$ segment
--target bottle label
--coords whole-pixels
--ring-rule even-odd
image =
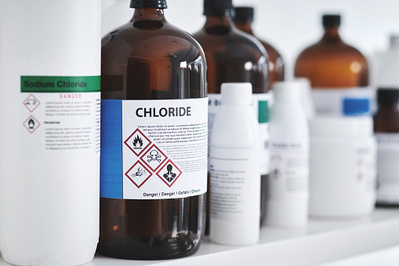
[[[377,142],[377,164],[378,186],[378,199],[388,202],[392,201],[399,202],[399,137],[399,133],[376,133],[375,135]]]
[[[253,102],[252,106],[257,119],[258,120],[259,128],[260,143],[259,144],[261,148],[260,151],[260,167],[261,175],[265,175],[269,174],[270,168],[268,159],[269,157],[269,106],[271,99],[271,95],[268,93],[261,93],[257,94],[253,94]],[[218,111],[222,103],[220,94],[208,94],[209,101],[208,102],[208,127],[209,136],[211,136],[213,122]]]
[[[343,114],[343,104],[345,99],[357,99],[362,98],[369,99],[370,105],[370,110],[367,115],[369,115],[375,111],[376,107],[372,105],[375,101],[375,93],[373,89],[366,87],[359,87],[357,88],[339,88],[335,89],[333,88],[329,89],[325,88],[312,88],[311,94],[314,103],[315,109],[317,115],[342,116]]]
[[[20,96],[21,102],[20,108],[22,117],[20,118],[21,128],[21,158],[25,160],[67,160],[86,159],[90,156],[100,156],[100,76],[87,76],[77,77],[55,76],[21,76],[21,92]],[[24,147],[29,147],[29,149],[24,149]]]
[[[308,192],[309,168],[309,158],[308,143],[300,141],[288,141],[272,140],[270,144],[270,155],[271,173],[269,177],[269,190],[268,194],[271,199],[279,197],[288,193]]]
[[[200,195],[206,193],[207,187],[207,133],[208,129],[207,114],[207,98],[199,99],[165,100],[102,100],[101,184],[100,189],[102,198],[133,199],[169,199],[182,198]]]
[[[211,190],[210,197],[210,210],[212,218],[222,220],[232,220],[237,221],[237,219],[247,222],[248,217],[252,217],[254,212],[260,212],[260,182],[259,167],[253,151],[250,147],[246,148],[232,148],[212,147],[212,156],[209,157]]]

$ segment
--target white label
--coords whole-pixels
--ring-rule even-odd
[[[268,93],[259,93],[257,94],[253,94],[253,102],[252,106],[259,126],[260,152],[260,158],[264,158],[260,160],[260,167],[261,175],[268,175],[270,171],[269,160],[265,158],[269,158],[269,107],[271,100],[271,95]],[[218,111],[222,103],[220,94],[208,94],[209,101],[208,102],[208,114],[209,136],[211,136],[213,122]]]
[[[378,191],[378,198],[388,201],[395,200],[393,201],[399,202],[399,133],[376,133],[377,147],[377,170],[379,190]]]
[[[210,169],[210,183],[211,191],[210,210],[212,218],[222,220],[241,220],[245,221],[247,217],[253,217],[252,213],[255,211],[260,212],[260,179],[258,162],[255,159],[253,149],[249,148],[229,148],[211,147],[212,153],[209,159]]]
[[[100,111],[101,105],[99,92],[79,92],[75,93],[21,93],[21,139],[21,158],[28,160],[73,160],[95,155],[99,157],[100,149]],[[29,147],[29,149],[24,149],[24,147]]]
[[[357,88],[337,88],[325,89],[313,88],[311,92],[312,92],[312,98],[314,103],[315,109],[317,115],[328,115],[339,116],[343,115],[343,100],[346,98],[366,98],[370,100],[370,104],[374,102],[375,93],[373,89],[366,87],[361,87]],[[376,107],[372,106],[370,108],[371,111],[368,113],[372,113],[375,108]]]
[[[308,190],[309,166],[309,157],[308,144],[298,141],[284,141],[272,140],[270,148],[270,157],[271,173],[269,179],[269,196],[271,199],[280,197],[288,193],[307,192]]]
[[[364,143],[360,143],[356,145],[356,176],[358,180],[360,185],[364,185],[367,192],[369,193],[374,191],[375,187],[376,167],[376,153],[375,146],[368,145]]]
[[[123,100],[122,105],[123,171],[124,175],[123,182],[123,199],[165,199],[189,197],[204,194],[207,188],[207,131],[208,127],[207,116],[207,98],[199,99],[169,100]]]

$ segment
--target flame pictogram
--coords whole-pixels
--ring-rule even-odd
[[[132,143],[135,150],[136,149],[141,149],[143,145],[143,140],[137,135],[134,139]]]

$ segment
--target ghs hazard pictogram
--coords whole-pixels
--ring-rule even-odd
[[[138,188],[140,188],[152,175],[152,173],[139,161],[137,161],[125,174],[126,177]]]
[[[24,101],[23,103],[26,108],[31,112],[33,112],[40,104],[39,100],[32,94],[30,94]]]
[[[138,129],[136,129],[124,142],[127,147],[134,153],[138,156],[142,154],[147,147],[151,145],[151,141]]]
[[[143,155],[141,158],[141,159],[151,170],[155,172],[168,158],[154,143]]]
[[[40,124],[38,120],[34,117],[32,115],[28,117],[23,124],[24,126],[31,134],[35,132],[38,127],[39,129]]]
[[[167,164],[163,165],[157,173],[157,176],[169,187],[171,187],[181,175],[183,173],[182,172],[170,159],[165,163]]]

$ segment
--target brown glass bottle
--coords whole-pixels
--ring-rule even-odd
[[[254,19],[254,8],[250,7],[235,7],[235,11],[234,22],[236,26],[239,30],[243,31],[255,37],[259,40],[266,50],[268,57],[269,84],[269,88],[272,89],[272,84],[277,81],[284,81],[284,61],[280,53],[269,43],[259,38],[255,35],[253,31],[252,26]]]
[[[295,66],[295,77],[304,77],[310,80],[312,88],[325,89],[346,89],[352,87],[363,87],[369,85],[369,72],[367,60],[363,54],[355,48],[345,43],[341,38],[339,34],[340,19],[340,15],[324,15],[323,20],[324,34],[320,41],[301,52],[296,61]]]
[[[374,131],[377,142],[378,151],[377,162],[378,191],[377,192],[377,205],[382,206],[399,206],[399,188],[397,185],[399,180],[399,176],[397,170],[397,158],[399,158],[399,88],[381,88],[377,90],[377,95],[378,109],[374,116]]]
[[[135,9],[133,17],[131,21],[105,36],[102,41],[102,96],[103,102],[108,99],[133,100],[145,100],[196,99],[206,97],[206,64],[204,55],[201,47],[191,36],[167,22],[164,16],[167,1],[157,0],[132,0],[130,6]],[[113,198],[106,196],[103,192],[108,180],[104,181],[102,176],[108,174],[106,167],[116,157],[111,154],[102,159],[101,180],[100,221],[100,241],[98,247],[98,252],[107,256],[130,259],[162,259],[182,257],[192,254],[198,249],[205,229],[205,194],[189,197],[170,199],[149,199],[142,200]],[[102,126],[102,139],[109,139],[108,129]],[[104,140],[102,144],[102,148],[108,143]],[[206,176],[199,176],[195,178],[206,178]],[[102,117],[107,110],[103,110]],[[123,163],[116,160],[116,164]]]
[[[206,17],[206,22],[202,29],[193,35],[203,47],[207,60],[208,68],[209,126],[209,136],[212,128],[212,123],[217,110],[218,101],[220,97],[221,84],[228,82],[251,82],[253,89],[253,93],[259,95],[265,95],[268,91],[268,72],[266,51],[256,38],[244,33],[236,28],[232,18],[233,10],[232,0],[204,0],[204,14]],[[262,123],[267,123],[267,103],[260,106],[263,119]],[[261,136],[264,142],[260,144],[263,149],[267,149],[267,134],[266,129],[261,131],[265,135]],[[207,203],[207,221],[209,221],[209,202]],[[268,174],[262,174],[262,180],[267,178]],[[263,156],[262,159],[267,160],[268,156]],[[208,187],[208,202],[210,189]],[[209,231],[209,227],[207,227],[207,234]]]

